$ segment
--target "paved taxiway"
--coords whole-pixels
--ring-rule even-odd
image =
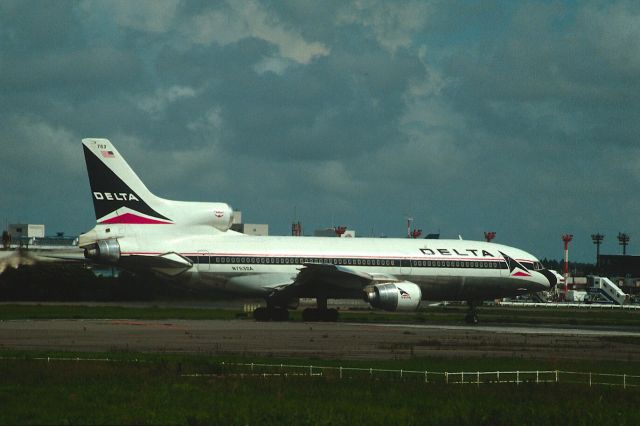
[[[400,359],[415,356],[449,357],[454,356],[493,356],[556,359],[640,360],[640,331],[587,328],[574,329],[537,327],[373,324],[288,322],[282,323],[260,323],[249,320],[220,321],[216,320],[97,320],[20,320],[0,321],[0,348],[77,351],[131,351],[177,353],[234,354],[353,359]]]

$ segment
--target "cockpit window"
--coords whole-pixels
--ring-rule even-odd
[[[533,270],[534,269],[534,265],[533,262],[528,262],[524,261],[520,263],[529,270]]]

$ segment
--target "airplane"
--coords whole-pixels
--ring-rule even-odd
[[[477,306],[483,301],[548,290],[556,284],[556,276],[544,268],[536,257],[520,249],[482,241],[385,238],[346,238],[279,236],[250,236],[231,230],[233,209],[227,203],[173,201],[154,196],[108,139],[88,138],[82,140],[97,224],[79,237],[79,245],[89,261],[115,266],[134,272],[151,272],[190,287],[213,289],[243,297],[265,299],[266,307],[257,307],[252,316],[259,321],[284,321],[289,319],[289,309],[296,309],[300,298],[316,299],[316,307],[302,311],[303,321],[337,321],[338,311],[327,307],[327,299],[364,299],[371,307],[388,311],[415,311],[422,301],[467,301],[469,308],[465,318],[468,323],[478,323]]]

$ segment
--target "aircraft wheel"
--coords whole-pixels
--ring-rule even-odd
[[[281,308],[274,308],[271,312],[271,319],[274,321],[288,321],[290,318],[289,312],[287,309]]]
[[[268,308],[260,307],[256,308],[253,312],[253,318],[257,321],[269,321],[270,317]]]
[[[303,321],[308,322],[313,322],[318,321],[318,310],[313,308],[305,308],[302,313],[302,317]]]
[[[327,309],[324,313],[323,311],[322,320],[328,322],[337,322],[339,315],[338,311],[339,310],[331,308],[333,309]]]

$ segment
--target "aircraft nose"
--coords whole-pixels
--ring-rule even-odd
[[[538,271],[545,276],[549,282],[549,289],[551,289],[555,287],[557,283],[557,279],[556,275],[552,273],[552,272],[546,269],[541,269],[543,270]]]

